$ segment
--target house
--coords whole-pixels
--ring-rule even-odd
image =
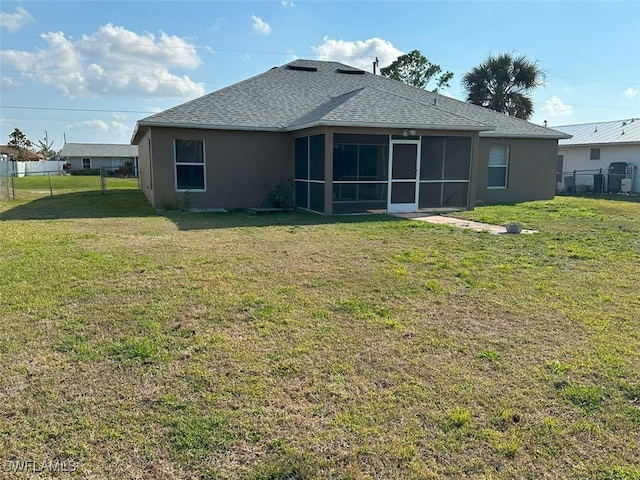
[[[569,139],[560,139],[558,148],[557,173],[558,190],[570,193],[602,193],[606,192],[619,193],[630,187],[632,192],[640,193],[640,119],[634,118],[625,120],[558,126],[553,128],[573,136]]]
[[[398,212],[437,207],[473,208],[478,202],[499,203],[552,198],[555,194],[555,173],[558,140],[569,135],[335,62],[298,60],[138,121],[131,140],[139,149],[140,184],[144,193],[155,208],[188,193],[190,206],[197,209],[258,207],[264,205],[270,190],[284,180],[293,186],[295,207],[327,214],[366,212],[372,210]]]
[[[0,145],[0,158],[3,160],[17,160],[18,156],[18,152],[16,148],[5,145]],[[45,157],[42,155],[29,150],[23,151],[26,155],[26,161],[44,161]]]
[[[65,158],[70,165],[72,170],[109,168],[114,170],[124,166],[130,166],[134,176],[137,169],[138,148],[136,145],[120,144],[103,144],[81,143],[65,143],[59,154],[59,158]]]

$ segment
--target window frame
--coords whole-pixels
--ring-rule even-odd
[[[500,190],[507,189],[508,187],[509,166],[510,162],[510,145],[506,144],[495,144],[490,146],[489,151],[489,155],[487,159],[488,163],[487,174],[487,189],[492,190]],[[490,165],[491,150],[495,148],[503,148],[506,150],[505,161],[505,165]],[[504,169],[504,185],[489,185],[490,179],[489,171],[492,169],[499,169],[497,168]]]
[[[83,158],[82,159],[82,169],[91,169],[91,158],[85,157]],[[86,164],[85,166],[85,161],[88,161],[88,167]]]
[[[173,139],[173,153],[174,175],[174,187],[176,192],[207,192],[206,157],[206,143],[204,138],[179,138],[177,137]],[[178,165],[194,166],[198,166],[202,167],[203,183],[203,189],[196,189],[190,188],[184,189],[178,188],[178,176],[177,169]],[[202,162],[178,162],[177,155],[177,141],[202,142]]]
[[[592,161],[600,161],[601,159],[601,148],[599,147],[592,147],[591,149],[590,147],[589,160]],[[597,152],[597,156],[593,154]]]
[[[303,210],[319,213],[324,213],[324,197],[326,150],[326,134],[324,133],[294,137],[293,144],[293,172],[294,206]],[[313,191],[317,192],[319,184],[322,192],[318,195],[313,195]],[[318,209],[312,208],[312,203],[314,207],[322,207]],[[304,167],[301,173],[299,167]],[[317,176],[322,178],[312,178]]]

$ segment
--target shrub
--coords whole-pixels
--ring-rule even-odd
[[[282,180],[270,189],[267,194],[266,203],[271,207],[277,208],[290,209],[294,207],[294,196],[292,182],[289,180]]]
[[[100,169],[98,168],[93,168],[89,169],[85,169],[71,170],[69,171],[70,175],[81,176],[99,176],[100,174]]]

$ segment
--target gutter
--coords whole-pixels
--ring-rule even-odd
[[[470,131],[478,132],[494,130],[497,127],[491,126],[474,126],[419,124],[409,123],[405,124],[391,123],[382,123],[364,122],[360,123],[327,121],[320,121],[297,125],[290,127],[254,127],[231,125],[185,124],[152,122],[137,123],[131,138],[131,143],[134,144],[139,132],[146,127],[175,128],[186,128],[210,130],[239,131],[270,132],[284,133],[297,131],[320,126],[329,126],[361,128],[379,128],[402,129],[445,130]]]

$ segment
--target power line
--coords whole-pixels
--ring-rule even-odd
[[[12,109],[35,110],[62,111],[92,112],[93,113],[143,113],[152,114],[157,112],[147,111],[123,110],[97,109],[73,108],[53,107],[45,107],[23,106],[6,106],[0,105],[0,109]]]
[[[92,113],[125,113],[148,114],[153,114],[158,112],[150,111],[126,110],[110,109],[73,108],[57,107],[47,107],[25,106],[8,106],[0,105],[0,109],[36,110],[53,111],[87,112]],[[622,107],[603,105],[570,104],[574,107],[599,108],[617,110],[637,110],[637,107]]]
[[[65,77],[76,76],[80,73],[90,79],[96,77],[83,73],[85,72],[56,73],[24,70],[24,71],[13,70],[8,72],[3,69],[3,73],[40,75],[45,74],[48,76]],[[103,78],[112,79],[123,79],[159,80],[157,76],[140,76],[118,75],[102,75],[98,78],[103,79]],[[226,85],[226,82],[219,82],[203,81],[189,79],[192,83],[217,84]],[[162,78],[162,82],[183,82],[184,78],[177,77],[169,79]],[[2,78],[8,78],[14,80],[18,80],[19,76],[5,76]]]
[[[627,81],[629,82],[585,79],[562,77],[553,76],[551,80],[564,80],[576,82],[581,82],[596,83],[618,85],[634,85],[640,83],[637,81]],[[156,80],[159,78],[155,76],[141,76],[119,75],[101,75],[100,78],[113,79],[119,79]],[[16,74],[16,76],[5,76],[4,78],[19,80],[17,74],[28,74],[35,75],[42,74],[43,72],[31,70],[23,70],[25,71],[14,70],[8,71],[4,70],[3,73]],[[198,83],[208,85],[226,85],[228,82],[188,79],[194,83]],[[47,76],[65,77],[77,75],[77,72],[67,73],[58,73],[46,72]],[[174,78],[163,78],[162,82],[183,82],[185,78],[179,77]],[[446,68],[451,68],[451,66],[441,65]],[[337,56],[334,58],[341,58],[341,56]],[[364,58],[363,55],[358,57]],[[92,76],[88,75],[89,79]]]
[[[200,46],[196,45],[184,46],[166,45],[154,43],[124,42],[103,42],[95,40],[91,40],[92,44],[107,45],[111,46],[116,45],[127,47],[160,48],[164,50],[178,49],[183,50],[187,49],[202,50],[211,53],[245,54],[258,55],[292,55],[292,51],[271,51],[249,50],[222,49],[206,46]],[[593,79],[562,77],[563,76],[551,76],[552,79],[596,83],[626,85],[638,83],[638,79],[626,81],[597,80]],[[370,53],[352,55],[338,54],[331,55],[335,59],[356,59],[371,58]],[[41,39],[41,36],[0,33],[0,37],[11,37],[20,38]],[[469,68],[464,66],[445,64],[443,63],[439,65],[445,68],[460,69],[464,69]],[[217,82],[197,81],[197,83],[220,84],[224,82]],[[157,77],[140,76],[142,77],[125,77],[128,78],[148,79]],[[38,74],[43,72],[32,71],[16,72],[17,73],[27,73]],[[69,74],[57,74],[47,72],[47,75],[60,76],[64,76]],[[107,78],[126,78],[123,76],[104,76]],[[316,51],[309,55],[315,55]],[[174,81],[178,81],[182,79],[175,79]]]
[[[123,42],[116,42],[112,41],[106,42],[94,40],[90,40],[89,43],[100,45],[131,47],[154,48],[159,48],[163,50],[169,50],[173,49],[180,50],[201,50],[210,53],[225,53],[248,54],[275,55],[291,55],[290,51],[285,52],[279,51],[240,50],[228,49],[220,49],[208,46],[191,45],[187,46],[166,45],[157,43]],[[0,33],[0,36],[8,37],[25,38],[42,40],[41,36],[12,34]],[[367,53],[362,55],[341,55],[342,58],[360,58],[369,57]],[[64,37],[70,40],[70,38]]]

